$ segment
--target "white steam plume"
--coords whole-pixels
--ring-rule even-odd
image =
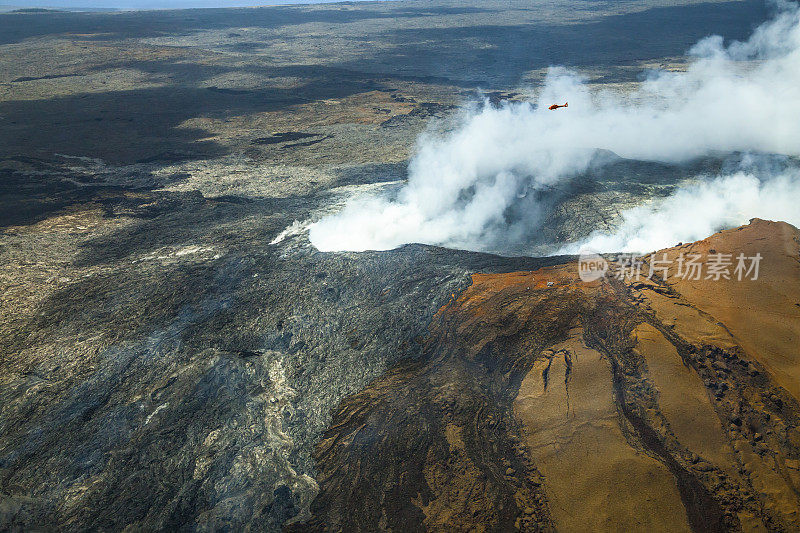
[[[565,254],[577,254],[584,250],[599,252],[631,252],[644,253],[676,245],[680,242],[689,242],[702,239],[720,230],[745,224],[752,218],[782,220],[800,227],[800,209],[797,204],[800,199],[800,170],[790,169],[782,173],[764,180],[753,173],[741,172],[681,187],[667,198],[629,209],[621,213],[621,223],[611,235],[597,232],[580,242],[565,246],[558,253]]]
[[[696,44],[689,53],[693,59],[685,73],[658,72],[632,93],[624,97],[605,91],[591,93],[578,75],[560,68],[551,68],[537,104],[521,103],[495,108],[487,105],[465,117],[459,129],[442,137],[423,135],[409,167],[409,181],[393,199],[373,195],[351,199],[340,213],[326,217],[310,227],[310,240],[320,251],[389,249],[405,243],[416,242],[480,250],[493,248],[497,241],[522,238],[539,224],[537,202],[523,201],[525,226],[509,225],[506,214],[530,193],[586,170],[598,149],[610,150],[623,158],[678,163],[712,153],[737,151],[800,155],[800,13],[796,5],[781,2],[776,17],[760,26],[747,42],[734,42],[725,48],[722,37],[709,37]],[[746,176],[738,174],[695,189],[688,188],[660,206],[679,218],[695,211],[694,194],[705,194],[704,210],[725,205],[729,187],[742,186]],[[749,216],[779,217],[764,205],[755,213],[758,202],[731,200]],[[799,202],[796,175],[787,176],[786,193]],[[569,100],[569,108],[549,112],[547,104]],[[690,223],[685,230],[670,235],[671,240],[689,240]],[[618,234],[602,248],[612,245],[633,246]],[[771,194],[772,185],[759,183],[758,194]],[[624,218],[622,226],[635,224]]]

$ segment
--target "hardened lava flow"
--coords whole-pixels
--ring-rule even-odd
[[[762,254],[759,279],[683,280],[670,271],[667,276],[620,280],[613,277],[586,283],[579,280],[576,262],[508,274],[473,274],[471,285],[438,311],[416,359],[398,364],[363,390],[342,401],[315,452],[320,492],[311,506],[312,518],[297,528],[319,530],[507,530],[514,527],[525,531],[624,529],[679,531],[796,530],[800,527],[800,415],[796,387],[800,366],[786,362],[795,359],[800,325],[800,231],[786,224],[756,220],[745,226],[660,252],[674,259],[681,253]],[[760,335],[751,333],[754,320],[763,327]]]

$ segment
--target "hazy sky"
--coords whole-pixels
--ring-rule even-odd
[[[230,7],[308,3],[323,3],[332,2],[338,0],[0,0],[0,6],[29,7],[74,8],[108,8],[131,9],[171,9],[194,8]]]

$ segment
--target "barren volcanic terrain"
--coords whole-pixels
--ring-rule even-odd
[[[343,401],[316,449],[321,493],[311,506],[319,529],[395,529],[468,530],[478,524],[488,530],[658,530],[662,531],[797,530],[800,525],[800,405],[783,376],[798,371],[797,346],[800,335],[800,231],[786,224],[757,220],[746,226],[659,253],[677,254],[682,247],[707,257],[710,246],[722,253],[761,252],[770,266],[754,281],[729,280],[713,289],[659,277],[581,281],[574,261],[530,271],[472,275],[472,285],[437,312],[417,361],[399,364],[364,390]],[[775,335],[755,336],[746,317],[763,317]],[[764,295],[780,286],[780,294],[764,306]]]
[[[0,530],[509,531],[593,530],[796,531],[800,528],[800,235],[790,224],[760,220],[660,251],[675,261],[682,253],[763,255],[758,280],[689,280],[666,276],[580,281],[577,257],[527,254],[617,226],[621,210],[668,195],[693,175],[718,172],[731,159],[713,154],[675,165],[619,158],[541,191],[544,223],[526,250],[501,249],[502,256],[411,243],[385,252],[320,252],[309,241],[308,224],[340,209],[351,195],[378,191],[391,195],[403,185],[420,133],[451,131],[463,105],[496,106],[530,98],[551,64],[572,67],[593,87],[629,92],[649,67],[682,72],[688,47],[711,32],[742,40],[768,16],[762,1],[436,2],[351,3],[246,9],[100,13],[30,12],[0,13]]]

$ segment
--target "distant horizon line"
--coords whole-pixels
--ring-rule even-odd
[[[0,13],[10,13],[15,11],[36,10],[64,11],[69,12],[94,11],[118,12],[125,11],[143,11],[196,9],[253,8],[286,6],[284,5],[334,4],[338,3],[345,4],[370,3],[385,1],[398,1],[396,0],[268,0],[258,1],[236,0],[192,0],[165,2],[149,0],[140,1],[118,2],[111,0],[90,0],[86,2],[77,1],[51,2],[40,2],[0,3]],[[170,4],[164,7],[165,3]]]

